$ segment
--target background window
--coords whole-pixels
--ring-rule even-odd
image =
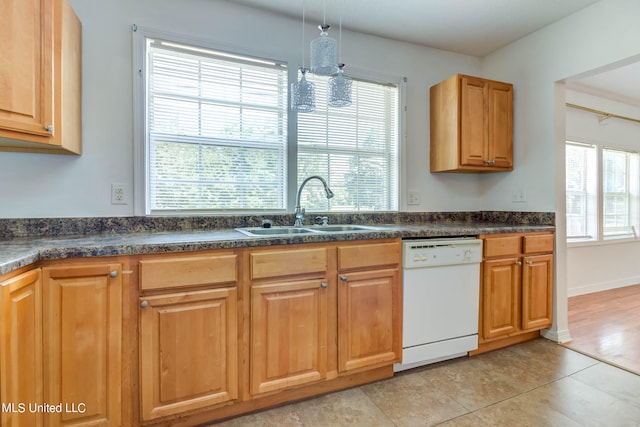
[[[146,89],[147,125],[147,151],[148,155],[147,186],[148,212],[200,210],[286,209],[287,119],[287,68],[284,64],[147,38],[147,85]]]
[[[566,216],[567,238],[569,242],[575,242],[589,240],[601,240],[627,238],[635,238],[639,220],[640,154],[637,152],[567,141],[566,146]]]
[[[324,177],[335,194],[334,198],[327,200],[320,185],[309,185],[302,194],[302,205],[309,211],[389,211],[398,209],[398,86],[354,79],[352,106],[337,108],[327,107],[327,77],[313,75],[308,79],[316,83],[316,110],[312,113],[298,114],[298,138],[297,177],[298,185],[309,175],[319,175]]]
[[[597,202],[596,197],[597,185],[596,178],[597,174],[596,163],[596,146],[569,142],[566,145],[566,206],[567,238],[572,239],[596,239],[596,220]]]
[[[638,153],[614,149],[604,148],[602,162],[603,190],[603,238],[625,238],[634,236],[634,227],[637,223],[638,215],[638,188],[640,177],[638,173]]]

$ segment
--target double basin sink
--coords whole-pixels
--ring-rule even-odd
[[[268,228],[256,227],[236,228],[236,230],[248,236],[254,237],[261,236],[295,235],[304,234],[345,232],[364,231],[375,231],[380,229],[378,228],[369,226],[353,225],[328,225],[320,226],[307,227],[279,226]]]

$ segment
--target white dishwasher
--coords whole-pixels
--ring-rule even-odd
[[[404,240],[403,245],[403,361],[393,366],[396,372],[465,355],[471,350],[476,349],[478,344],[478,325],[480,266],[482,258],[482,241],[474,238],[454,238],[446,239]]]

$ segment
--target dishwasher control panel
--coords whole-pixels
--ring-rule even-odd
[[[403,242],[403,264],[404,268],[425,268],[439,266],[475,263],[480,263],[482,260],[482,240],[470,238],[461,238],[459,239],[442,239],[408,240]]]

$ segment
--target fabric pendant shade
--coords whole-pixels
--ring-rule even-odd
[[[338,44],[336,40],[328,36],[329,25],[319,25],[321,32],[319,37],[311,41],[310,48],[310,66],[311,70],[314,74],[327,76],[336,74],[338,71]]]

